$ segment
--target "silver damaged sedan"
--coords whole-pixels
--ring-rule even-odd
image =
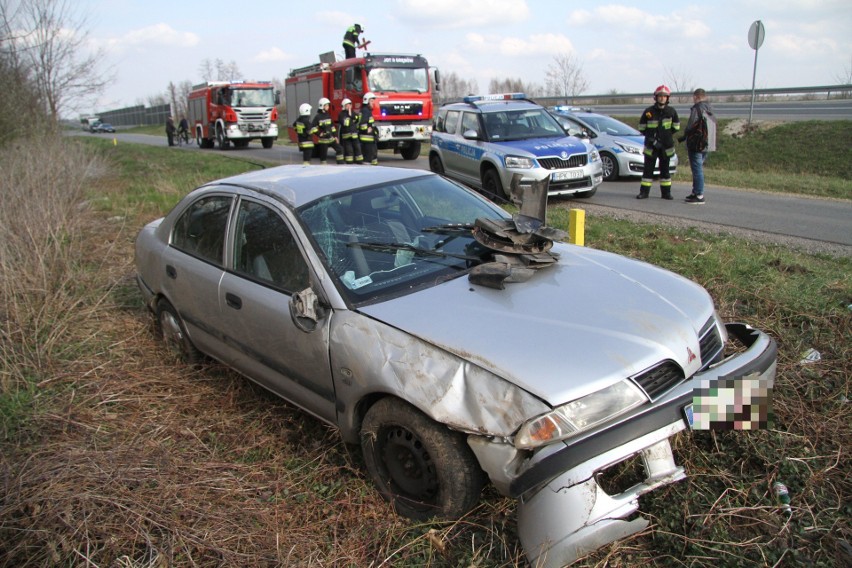
[[[643,529],[649,522],[636,514],[640,495],[686,476],[673,457],[669,439],[690,425],[693,389],[701,379],[774,378],[777,347],[767,335],[746,325],[720,322],[709,294],[697,284],[660,268],[605,252],[564,244],[530,208],[512,216],[467,188],[432,173],[411,169],[282,166],[212,182],[189,193],[167,216],[144,226],[136,241],[137,282],[168,346],[190,363],[211,356],[339,430],[345,442],[360,443],[371,479],[399,514],[415,519],[458,518],[475,505],[486,482],[518,500],[518,532],[533,566],[560,567],[599,547]],[[629,460],[639,463],[644,479],[627,488],[605,483],[607,472]],[[727,343],[738,344],[734,355],[726,355]]]

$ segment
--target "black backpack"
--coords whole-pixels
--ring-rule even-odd
[[[704,112],[699,111],[699,118],[695,125],[693,125],[688,134],[686,139],[687,147],[690,151],[697,152],[704,152],[708,146],[708,131],[707,118]]]

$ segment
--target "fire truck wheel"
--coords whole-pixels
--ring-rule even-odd
[[[229,148],[230,144],[229,140],[224,136],[224,132],[220,129],[217,129],[216,135],[217,139],[217,143],[220,150],[226,150]]]
[[[269,149],[273,147],[274,139],[274,138],[269,137],[267,138],[262,138],[262,147],[265,149]]]
[[[421,144],[419,141],[415,141],[404,147],[400,151],[402,157],[406,160],[412,160],[416,159],[419,155],[421,150]]]

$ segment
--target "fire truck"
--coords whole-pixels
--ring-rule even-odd
[[[320,55],[320,63],[291,70],[285,81],[285,97],[289,137],[294,142],[298,141],[293,125],[298,117],[299,105],[309,103],[316,114],[319,99],[325,97],[331,101],[330,115],[336,124],[342,101],[347,98],[353,101],[352,114],[360,113],[364,94],[370,92],[375,93],[378,103],[374,111],[378,149],[392,149],[408,161],[419,157],[422,143],[429,141],[432,127],[432,92],[437,89],[437,74],[430,74],[427,60],[420,55],[366,53],[362,56],[335,62],[335,55],[331,52]]]
[[[194,132],[197,144],[202,148],[212,148],[216,145],[223,150],[228,149],[232,143],[237,148],[246,148],[251,140],[261,140],[263,148],[271,148],[278,135],[278,112],[276,106],[280,101],[280,96],[275,90],[272,82],[216,81],[209,81],[194,86],[188,97],[188,120]]]

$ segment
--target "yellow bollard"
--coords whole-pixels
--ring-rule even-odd
[[[117,144],[117,140],[114,136],[113,141],[113,145],[116,146]]]
[[[584,247],[584,235],[585,215],[585,211],[581,209],[569,209],[569,243]]]

